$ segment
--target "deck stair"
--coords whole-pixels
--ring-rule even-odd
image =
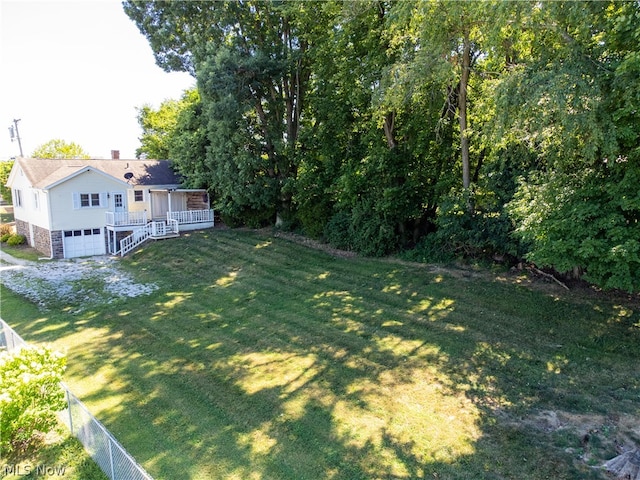
[[[120,256],[124,256],[148,240],[157,240],[169,238],[174,238],[179,236],[179,225],[177,220],[171,220],[152,221],[141,227],[134,229],[132,234],[124,238],[120,242]]]

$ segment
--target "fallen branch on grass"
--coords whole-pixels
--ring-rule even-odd
[[[569,290],[569,287],[565,284],[552,275],[544,272],[539,269],[535,267],[528,267],[534,272],[543,276],[551,279],[558,284],[567,290]]]

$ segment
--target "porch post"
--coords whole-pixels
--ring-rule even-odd
[[[153,219],[153,197],[151,191],[151,189],[148,190],[149,200],[149,207],[151,215],[151,217],[149,218]],[[145,225],[147,223],[145,220]],[[146,220],[148,219],[144,219]]]
[[[172,217],[172,207],[171,194],[171,190],[168,190],[168,211],[167,220],[171,219]]]

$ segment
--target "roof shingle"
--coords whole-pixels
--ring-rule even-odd
[[[17,161],[32,185],[36,188],[46,188],[75,174],[87,167],[91,167],[124,182],[134,185],[147,186],[177,186],[181,183],[179,178],[172,169],[168,160],[141,160],[65,159],[52,159],[18,158]],[[128,173],[133,174],[125,176]]]

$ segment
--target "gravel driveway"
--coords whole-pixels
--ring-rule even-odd
[[[120,268],[118,259],[106,256],[87,257],[77,259],[55,260],[44,262],[31,262],[11,257],[0,251],[0,282],[13,291],[24,296],[44,309],[63,304],[76,306],[75,314],[91,305],[98,303],[109,303],[121,297],[134,297],[150,294],[159,287],[154,284],[143,284],[135,282],[131,275],[125,272]]]

